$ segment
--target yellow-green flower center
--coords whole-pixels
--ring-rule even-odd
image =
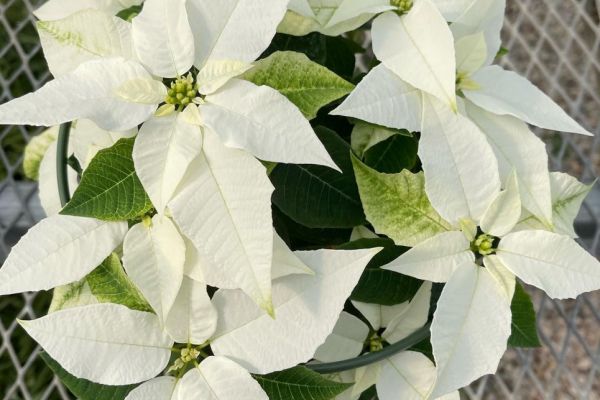
[[[495,252],[494,243],[496,239],[495,237],[487,234],[480,234],[475,240],[472,244],[471,247],[474,252],[479,254],[483,256],[487,256]]]
[[[401,14],[407,13],[413,6],[413,0],[390,0],[390,4],[393,6],[398,7],[398,12]]]
[[[381,337],[376,333],[374,333],[368,340],[369,352],[374,352],[379,351],[383,349],[383,341]]]
[[[191,74],[190,74],[185,77],[180,77],[171,83],[170,87],[167,92],[167,96],[165,99],[165,103],[179,106],[186,106],[192,102],[198,93],[198,86],[195,82]]]

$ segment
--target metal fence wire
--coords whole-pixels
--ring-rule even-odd
[[[510,52],[501,61],[505,66],[526,76],[552,97],[582,124],[598,134],[593,138],[538,131],[547,144],[553,170],[568,172],[586,182],[594,180],[600,173],[600,0],[509,0],[503,36],[504,45]],[[471,399],[600,399],[600,293],[583,295],[572,301],[553,301],[530,287],[538,314],[538,329],[544,347],[532,350],[510,350],[505,356],[497,375],[484,377],[463,391],[463,398]],[[6,400],[27,399],[70,399],[70,395],[39,359],[37,345],[16,325],[15,318],[30,319],[44,313],[49,301],[49,293],[16,295],[0,298],[0,397]],[[49,77],[36,32],[32,12],[44,0],[0,0],[0,103],[27,93],[43,84]],[[36,131],[25,127],[0,127],[0,261],[4,258],[21,235],[43,215],[37,198],[35,185],[22,179],[22,148]],[[585,203],[576,225],[582,243],[592,254],[600,255],[600,189],[597,184]]]

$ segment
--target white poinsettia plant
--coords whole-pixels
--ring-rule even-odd
[[[42,357],[78,399],[147,400],[459,399],[459,389],[486,374],[495,372],[506,347],[538,347],[533,306],[519,280],[561,300],[600,288],[600,263],[575,242],[574,219],[590,187],[565,174],[549,171],[545,146],[527,126],[591,135],[528,80],[493,64],[503,53],[500,36],[506,1],[502,0],[52,0],[35,12],[44,53],[54,79],[35,92],[0,105],[0,123],[50,127],[27,146],[24,165],[27,176],[39,180],[40,200],[47,215],[16,244],[0,271],[0,295],[54,289],[54,297],[47,316],[19,323],[44,349]],[[349,38],[371,34],[375,59],[368,71],[357,71],[355,56],[368,50]]]

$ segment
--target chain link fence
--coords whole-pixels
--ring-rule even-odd
[[[598,133],[600,125],[600,0],[508,0],[508,10],[503,34],[504,46],[511,51],[501,61],[505,66],[527,76],[591,131]],[[464,391],[463,396],[471,400],[486,399],[600,399],[600,293],[583,295],[572,301],[553,301],[530,287],[538,313],[538,328],[544,347],[532,350],[511,350],[504,356],[498,375],[483,377]],[[44,313],[50,300],[49,293],[10,296],[0,298],[0,398],[7,400],[70,399],[69,394],[39,359],[37,345],[16,325],[15,318],[30,319]],[[32,12],[44,0],[0,0],[0,104],[27,93],[43,84],[49,78],[36,32]],[[10,248],[29,227],[43,216],[36,193],[36,186],[23,178],[21,163],[23,147],[37,130],[24,127],[0,127],[0,260],[4,259]],[[540,136],[547,142],[552,170],[568,172],[589,183],[600,175],[600,135],[593,138],[539,131]],[[597,184],[585,203],[576,225],[582,244],[596,256],[600,255],[600,188]]]

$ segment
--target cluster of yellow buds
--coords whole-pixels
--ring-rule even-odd
[[[185,367],[189,363],[197,359],[200,355],[200,351],[194,348],[182,348],[181,351],[181,356],[177,359],[174,362],[167,372],[179,370]]]
[[[380,336],[376,333],[375,333],[368,339],[369,351],[371,352],[375,352],[379,351],[383,349],[383,341]]]
[[[401,14],[407,13],[413,6],[413,0],[391,0],[391,5],[397,7],[398,7],[398,12]]]
[[[495,251],[494,246],[494,242],[495,238],[493,236],[486,234],[481,234],[473,243],[473,250],[484,256],[491,254]]]
[[[191,103],[198,94],[198,85],[194,83],[194,79],[190,72],[186,77],[178,77],[175,81],[171,83],[170,87],[167,92],[167,96],[165,100],[166,104],[185,106]]]

